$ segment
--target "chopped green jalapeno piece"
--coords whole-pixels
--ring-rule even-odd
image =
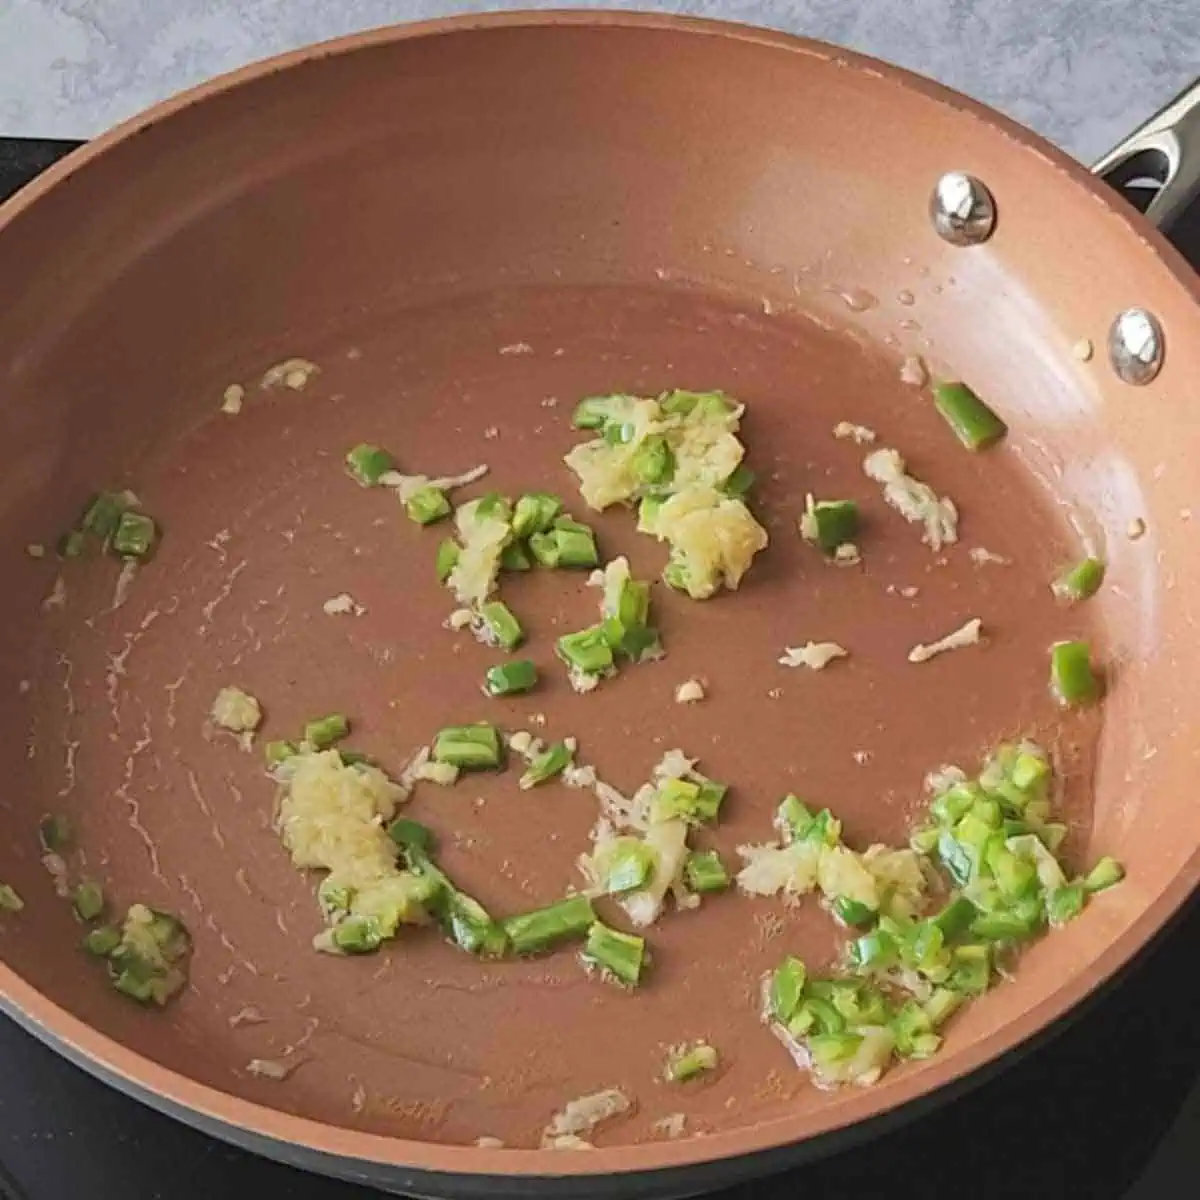
[[[808,1050],[814,1064],[819,1068],[828,1068],[849,1060],[857,1053],[863,1042],[863,1037],[859,1034],[842,1032],[811,1034],[808,1043]]]
[[[501,924],[514,952],[519,955],[540,953],[563,941],[583,939],[597,919],[589,899],[577,894],[540,909],[506,918]]]
[[[435,566],[436,572],[439,582],[445,583],[457,564],[462,550],[457,543],[451,539],[445,539],[439,545],[436,553]]]
[[[814,818],[811,824],[804,834],[804,840],[815,842],[830,846],[838,845],[841,835],[841,823],[827,808],[821,810]]]
[[[530,536],[528,543],[529,553],[534,562],[540,566],[550,568],[558,567],[558,543],[554,531],[548,531],[543,533],[536,533]]]
[[[960,1008],[963,1002],[963,995],[948,988],[940,987],[935,989],[923,1005],[924,1010],[935,1028],[941,1025]]]
[[[645,626],[649,620],[650,592],[649,584],[626,577],[606,583],[602,606],[603,615],[618,622],[625,629]]]
[[[935,798],[931,807],[931,814],[939,824],[953,824],[963,817],[972,808],[977,796],[971,786],[964,783],[946,790]]]
[[[581,958],[585,965],[600,970],[603,974],[628,987],[637,987],[647,958],[644,938],[614,930],[597,920],[589,927],[585,944],[581,952]]]
[[[114,553],[129,558],[146,559],[150,554],[158,537],[156,523],[149,517],[143,514],[131,511],[126,511],[121,514],[116,528],[111,537],[110,546]]]
[[[1050,924],[1056,927],[1064,925],[1081,913],[1084,907],[1086,896],[1086,888],[1081,884],[1070,884],[1050,892],[1046,899],[1046,913]]]
[[[893,964],[897,956],[897,947],[891,936],[882,930],[876,929],[859,937],[849,944],[849,959],[853,966],[860,969],[883,969]]]
[[[552,528],[555,520],[562,512],[562,503],[557,496],[546,493],[528,493],[521,496],[515,505],[511,524],[514,535],[519,538],[526,538],[533,534],[545,532]]]
[[[268,767],[275,767],[287,759],[299,753],[299,748],[296,743],[286,740],[275,740],[266,743],[264,747],[264,756]]]
[[[1085,641],[1065,641],[1054,644],[1051,651],[1051,688],[1058,701],[1066,707],[1077,707],[1091,704],[1099,697],[1100,684],[1090,662],[1090,648]]]
[[[383,475],[395,468],[395,461],[387,451],[378,446],[362,442],[346,454],[346,467],[349,474],[364,487],[373,487],[378,485]]]
[[[443,922],[455,943],[466,952],[488,957],[502,957],[508,947],[508,939],[501,925],[492,918],[479,902],[464,893],[454,890],[449,893],[444,906]]]
[[[84,531],[104,541],[110,539],[116,531],[122,514],[129,508],[129,498],[126,493],[101,492],[95,497],[82,517],[81,526]]]
[[[538,674],[535,664],[527,659],[489,667],[485,677],[485,691],[492,696],[500,696],[527,692],[537,684]]]
[[[86,550],[86,536],[82,530],[72,530],[62,536],[58,545],[58,553],[62,559],[71,559],[81,557]]]
[[[523,789],[532,788],[562,773],[573,761],[573,754],[570,748],[564,741],[554,742],[531,760],[528,767],[519,779],[519,786]]]
[[[376,951],[385,939],[379,923],[375,918],[351,914],[346,917],[333,928],[331,938],[333,945],[346,954],[364,954]]]
[[[1051,588],[1055,597],[1066,603],[1078,603],[1094,595],[1102,585],[1105,576],[1106,566],[1101,560],[1089,557],[1063,572],[1060,576],[1053,581]]]
[[[733,498],[744,498],[753,487],[756,481],[756,473],[743,464],[740,465],[728,476],[722,485],[722,491],[727,495]]]
[[[600,625],[578,632],[560,637],[556,644],[556,653],[569,667],[586,675],[598,675],[610,669],[614,662],[613,652]]]
[[[666,497],[652,494],[644,497],[639,503],[638,516],[638,532],[650,532],[659,512],[666,501]]]
[[[662,579],[671,588],[678,591],[686,591],[689,583],[689,570],[685,561],[672,550],[662,573]]]
[[[956,896],[949,901],[941,911],[931,919],[940,931],[945,939],[955,939],[968,929],[976,914],[976,909],[966,897]]]
[[[407,851],[427,856],[433,851],[435,844],[434,834],[427,826],[413,819],[407,818],[397,818],[388,825],[388,833],[393,842]]]
[[[725,890],[730,885],[730,877],[717,851],[691,852],[685,863],[684,879],[687,885],[692,891],[699,893],[707,893]]]
[[[388,837],[409,854],[415,854],[419,857],[427,857],[432,854],[434,845],[433,830],[410,817],[397,817],[388,827]]]
[[[632,442],[636,434],[636,427],[630,422],[610,421],[603,427],[602,436],[605,442],[610,445],[624,445]]]
[[[1028,894],[1038,886],[1037,869],[1032,861],[1018,856],[1006,848],[1003,843],[997,842],[990,845],[986,856],[986,862],[1001,892],[1008,898],[1018,898]]]
[[[769,991],[769,1006],[771,1015],[781,1023],[788,1024],[795,1015],[803,999],[807,975],[804,963],[796,957],[787,957],[776,969],[772,976]]]
[[[347,736],[350,730],[350,724],[345,715],[340,713],[335,713],[308,722],[304,729],[304,740],[316,750],[328,749]]]
[[[101,887],[95,882],[84,880],[74,890],[72,897],[73,906],[76,913],[82,921],[89,922],[96,919],[103,913],[106,906],[105,898]]]
[[[959,382],[942,382],[932,386],[935,406],[963,446],[972,451],[983,450],[1002,439],[1007,434],[1007,426],[966,384]]]
[[[58,853],[68,848],[73,838],[73,829],[69,818],[60,814],[53,814],[43,817],[39,824],[39,837],[42,847],[49,852]]]
[[[497,600],[485,603],[480,610],[480,617],[490,641],[508,651],[516,649],[524,639],[524,632],[517,618],[503,602]]]
[[[653,802],[653,815],[655,820],[684,819],[694,823],[705,823],[715,820],[728,788],[724,785],[707,779],[697,782],[680,779],[665,779],[659,786]]]
[[[1018,942],[1028,939],[1038,929],[1038,924],[1027,915],[1013,910],[1007,911],[999,910],[994,912],[982,913],[972,922],[971,933],[988,942]]]
[[[859,528],[859,511],[855,502],[846,500],[816,501],[810,496],[806,503],[806,508],[800,522],[801,533],[805,540],[817,545],[825,552],[831,554],[840,546],[853,540]]]
[[[626,627],[614,618],[607,618],[600,627],[606,640],[612,649],[619,652],[634,662],[640,662],[648,656],[661,650],[661,641],[657,630],[646,626],[638,626]]]
[[[22,911],[25,906],[23,900],[13,887],[5,883],[0,883],[0,912],[16,913]]]
[[[495,768],[501,765],[501,742],[498,730],[490,723],[477,723],[472,725],[445,728],[437,733],[433,744],[432,757],[435,762],[447,763],[465,770]]]
[[[338,881],[331,876],[326,876],[318,887],[318,901],[322,911],[327,918],[347,915],[354,899],[354,889]]]
[[[910,847],[919,854],[929,856],[935,852],[939,836],[939,830],[935,827],[927,827],[914,830],[910,838]]]
[[[153,910],[142,904],[133,904],[128,908],[120,933],[119,940],[108,955],[108,972],[113,987],[123,994],[143,1004],[165,1005],[186,984],[186,973],[182,962],[191,945],[189,934],[181,922],[170,914]]]
[[[664,1076],[666,1082],[677,1083],[685,1082],[715,1070],[719,1064],[719,1055],[715,1048],[704,1042],[699,1042],[690,1046],[684,1045],[672,1048],[668,1055]]]
[[[618,895],[643,888],[653,873],[657,860],[653,849],[637,837],[620,837],[606,844],[592,859],[599,886],[609,895]]]
[[[665,484],[671,480],[675,471],[675,456],[665,437],[653,435],[643,440],[634,453],[630,464],[634,472],[643,483],[651,485]]]
[[[531,570],[533,566],[533,562],[526,548],[522,543],[514,541],[505,546],[501,552],[500,559],[500,565],[502,570],[519,572]]]
[[[1017,756],[1009,772],[1009,781],[1022,792],[1028,792],[1041,787],[1048,783],[1051,773],[1050,763],[1040,755],[1022,752]]]
[[[563,529],[559,528],[552,531],[555,546],[554,553],[554,565],[558,567],[573,568],[592,568],[598,565],[599,557],[594,535],[590,530]]]
[[[1067,825],[1060,823],[1047,823],[1038,825],[1035,831],[1037,836],[1052,853],[1057,853],[1069,831]]]
[[[815,819],[813,814],[800,798],[793,794],[788,794],[779,805],[776,816],[776,824],[787,835],[789,840],[802,840],[812,827]]]
[[[974,868],[972,857],[966,848],[948,831],[944,830],[939,833],[937,845],[938,855],[943,865],[955,883],[960,887],[965,886],[970,881]]]
[[[626,402],[626,397],[619,395],[588,397],[580,401],[575,410],[572,418],[574,427],[578,429],[602,429],[612,418],[615,411]]]
[[[432,524],[449,516],[452,511],[451,503],[445,491],[435,487],[425,487],[409,497],[405,503],[406,512],[410,519],[421,525]]]
[[[659,397],[660,406],[664,412],[673,415],[689,416],[694,415],[702,419],[709,416],[724,417],[735,411],[736,405],[720,391],[708,392],[696,392],[680,389],[676,389]]]
[[[108,957],[117,947],[121,941],[121,933],[119,929],[110,925],[105,925],[89,930],[82,942],[84,949],[89,953],[98,957]]]
[[[991,953],[987,944],[970,944],[956,947],[952,952],[952,969],[947,981],[947,986],[954,991],[966,994],[980,994],[987,990],[991,976]]]
[[[506,522],[511,522],[512,508],[508,499],[499,492],[491,492],[480,498],[476,503],[475,514],[478,519],[493,518]]]
[[[1087,892],[1094,893],[1104,890],[1122,881],[1125,874],[1124,869],[1115,859],[1106,856],[1098,861],[1084,879],[1083,886]]]
[[[561,514],[554,519],[552,526],[554,531],[585,534],[594,537],[594,532],[590,526],[573,518],[570,514]]]
[[[852,927],[864,925],[873,920],[876,915],[876,911],[863,902],[846,897],[840,896],[833,900],[832,908],[835,915],[843,925]]]
[[[896,1051],[899,1056],[907,1058],[925,1058],[935,1052],[940,1045],[940,1039],[933,1031],[933,1021],[924,1008],[915,1001],[910,1000],[900,1007],[888,1023],[894,1039]]]

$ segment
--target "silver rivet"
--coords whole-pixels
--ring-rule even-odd
[[[996,221],[995,201],[987,187],[979,180],[963,172],[951,171],[940,177],[930,197],[929,208],[930,217],[939,236],[956,246],[971,246],[984,242],[993,232]]]
[[[1161,326],[1155,317],[1145,309],[1134,307],[1121,312],[1113,321],[1108,336],[1108,351],[1114,370],[1123,381],[1135,385],[1144,385],[1154,379],[1161,368],[1164,356],[1164,336]]]

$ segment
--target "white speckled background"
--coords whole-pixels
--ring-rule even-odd
[[[1086,160],[1096,157],[1200,73],[1200,0],[873,0],[692,0],[682,3],[610,0],[608,7],[652,8],[727,18],[799,32],[849,46],[923,72],[1002,109]],[[434,0],[0,0],[0,134],[87,137],[184,87],[257,58],[351,31],[408,19],[502,7],[587,7],[569,0],[526,0],[523,5]]]

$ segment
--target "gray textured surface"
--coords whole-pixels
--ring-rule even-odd
[[[609,7],[654,8],[722,17],[787,29],[846,45],[923,72],[992,104],[1043,133],[1083,159],[1093,159],[1200,72],[1200,2],[1196,0],[920,0],[692,0],[682,3],[609,1]],[[0,0],[0,133],[85,138],[184,87],[257,58],[350,31],[412,18],[501,7],[586,7],[569,0],[528,0],[508,5],[447,0]]]

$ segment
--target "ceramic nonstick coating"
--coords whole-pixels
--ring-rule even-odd
[[[1192,799],[1196,596],[1191,505],[1200,317],[1180,260],[1082,171],[1000,118],[897,71],[779,36],[655,17],[506,17],[369,35],[213,84],[105,140],[2,210],[0,269],[12,298],[0,318],[5,431],[0,547],[10,565],[0,646],[7,725],[1,875],[28,899],[20,919],[0,922],[0,994],[31,1023],[137,1089],[222,1126],[350,1159],[442,1172],[575,1175],[696,1163],[808,1138],[900,1105],[972,1070],[1065,1012],[1137,950],[1194,886],[1200,818]],[[998,739],[1027,733],[1054,747],[1064,768],[1072,861],[1117,854],[1130,878],[1025,959],[1017,976],[956,1023],[940,1056],[844,1094],[816,1092],[759,1022],[758,977],[786,952],[828,965],[838,932],[814,903],[795,911],[730,895],[661,921],[650,985],[632,996],[585,978],[572,954],[486,966],[421,931],[368,959],[317,956],[315,879],[293,869],[272,827],[275,792],[257,757],[205,730],[216,689],[234,682],[262,699],[269,736],[286,736],[312,714],[340,708],[355,720],[354,745],[395,770],[443,724],[481,719],[575,737],[602,777],[631,792],[666,748],[679,745],[733,789],[715,846],[765,839],[778,796],[796,789],[837,810],[853,845],[905,836],[927,771],[948,760],[973,765]],[[581,576],[540,573],[505,586],[547,682],[523,701],[486,700],[478,683],[495,654],[441,627],[451,602],[432,572],[438,532],[415,528],[389,496],[354,487],[340,459],[359,440],[387,444],[408,471],[436,474],[488,463],[487,488],[575,493],[565,466],[571,405],[588,392],[721,387],[748,404],[744,433],[771,542],[738,593],[702,603],[654,589],[668,656],[578,697],[553,663],[553,637],[591,621],[596,599]],[[496,911],[515,911],[562,895],[596,814],[591,797],[556,785],[522,794],[512,773],[418,790],[409,811],[440,831],[448,870]],[[78,862],[123,903],[139,898],[183,915],[197,945],[187,994],[164,1013],[145,1012],[109,991],[37,858],[38,818],[62,810],[78,827]],[[52,543],[96,487],[131,486],[164,526],[162,548],[114,608],[115,564],[26,559],[27,542]],[[856,446],[831,437],[842,419],[870,426],[962,509],[961,543],[936,556],[879,498]],[[961,450],[900,365],[911,354],[983,391],[1013,429],[1005,446],[978,459]],[[1001,216],[986,246],[958,249],[937,238],[926,214],[932,181],[954,167],[987,180]],[[831,569],[798,540],[794,523],[807,491],[860,497],[867,512],[862,567]],[[635,1115],[604,1128],[587,1156],[535,1151],[541,1127],[568,1098],[612,1085],[637,1098]],[[1073,635],[1090,637],[1105,663],[1110,689],[1102,712],[1064,717],[1045,689],[1048,644]],[[1113,315],[1134,303],[1156,312],[1170,347],[1162,374],[1142,389],[1118,381],[1103,349]],[[1105,547],[1110,581],[1093,606],[1065,613],[1045,583],[1087,538]],[[664,1045],[703,1035],[727,1051],[718,1079],[680,1094],[658,1082]],[[619,511],[594,519],[605,555],[628,554],[638,574],[657,575],[663,554]],[[820,675],[778,666],[783,646],[827,638],[852,648],[851,659]],[[977,615],[987,644],[914,667],[905,652]],[[295,355],[321,367],[302,391],[259,388],[264,370]],[[282,1082],[250,1075],[247,1063],[290,1054],[303,1063]],[[681,1110],[702,1138],[663,1141],[654,1122]],[[694,675],[708,681],[702,705],[675,705],[675,685]],[[321,606],[344,591],[365,611],[334,618]],[[248,390],[240,415],[217,411],[231,383]],[[480,1134],[521,1149],[479,1151]],[[61,574],[65,603],[43,606]],[[1012,563],[976,562],[980,546]]]

